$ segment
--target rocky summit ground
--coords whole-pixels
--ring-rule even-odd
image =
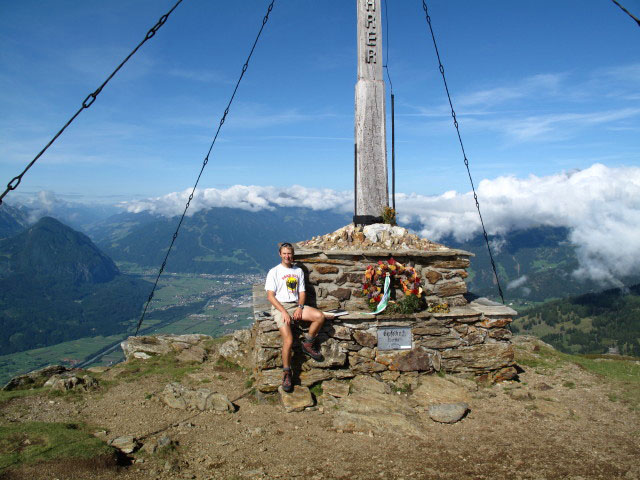
[[[598,374],[534,339],[516,337],[517,359],[522,369],[518,380],[487,386],[449,376],[437,377],[452,388],[439,389],[429,382],[398,390],[360,391],[360,399],[377,396],[387,406],[389,419],[414,402],[417,390],[438,403],[446,402],[448,393],[467,403],[470,410],[462,420],[448,425],[431,420],[426,409],[405,417],[412,423],[413,434],[404,423],[394,430],[394,422],[367,423],[366,399],[354,402],[363,408],[362,423],[341,423],[342,407],[331,404],[319,404],[300,412],[286,413],[277,394],[263,396],[251,392],[249,374],[227,362],[211,360],[192,366],[173,366],[169,363],[152,367],[140,360],[120,364],[96,376],[100,385],[97,389],[54,395],[42,389],[30,395],[5,398],[0,407],[0,427],[46,422],[87,424],[90,431],[106,442],[125,435],[136,437],[141,448],[127,457],[121,456],[119,465],[108,459],[84,460],[57,458],[38,463],[17,463],[0,470],[0,478],[13,479],[265,479],[468,479],[640,479],[640,419],[636,386]],[[161,399],[167,383],[177,381],[191,388],[203,387],[227,394],[237,409],[232,414],[170,408]],[[627,360],[630,375],[638,375],[638,361]],[[6,454],[10,444],[0,440],[0,454]],[[20,441],[22,446],[35,442],[26,435]],[[170,448],[152,450],[169,441]],[[603,366],[615,360],[599,359]]]

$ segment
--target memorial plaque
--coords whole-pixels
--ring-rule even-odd
[[[377,331],[378,343],[378,350],[412,350],[412,335],[410,327],[379,327]]]

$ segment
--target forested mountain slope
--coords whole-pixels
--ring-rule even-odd
[[[350,215],[326,211],[317,211],[306,208],[279,208],[255,212],[234,208],[213,208],[200,211],[185,219],[167,265],[167,270],[177,272],[206,273],[238,273],[266,271],[278,262],[277,247],[278,242],[295,242],[333,231],[351,222]],[[116,261],[124,261],[147,267],[157,268],[161,264],[178,222],[178,217],[169,218],[142,213],[136,214],[124,213],[107,219],[89,231],[95,242]]]
[[[640,357],[640,284],[624,289],[612,289],[597,293],[591,293],[560,300],[551,301],[522,312],[520,317],[513,323],[514,330],[539,336],[544,341],[565,352],[589,354],[607,352],[610,347],[618,350],[620,354]]]
[[[607,286],[583,276],[577,276],[573,273],[580,267],[576,253],[576,246],[570,242],[570,232],[568,228],[539,226],[535,228],[509,231],[502,236],[492,237],[492,249],[501,285],[507,301],[520,300],[527,300],[539,302],[554,298],[563,298],[582,294],[588,292],[599,292]],[[470,290],[478,295],[499,298],[486,245],[482,235],[478,235],[469,241],[459,242],[451,238],[441,240],[445,245],[464,249],[476,254],[471,260],[470,275],[467,281]],[[618,278],[625,285],[633,285],[640,282],[640,274],[626,278]]]
[[[150,289],[149,283],[120,274],[113,261],[99,250],[86,235],[79,233],[50,217],[44,217],[26,231],[0,242],[0,347],[5,354],[52,344],[85,336],[106,335],[124,331],[132,319],[138,315],[144,300]]]

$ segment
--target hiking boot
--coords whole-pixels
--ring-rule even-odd
[[[302,349],[305,354],[309,356],[313,359],[317,361],[322,361],[324,358],[322,354],[317,350],[314,347],[313,342],[302,341]]]
[[[287,393],[290,393],[293,389],[292,379],[292,375],[290,370],[285,370],[283,373],[282,389]]]

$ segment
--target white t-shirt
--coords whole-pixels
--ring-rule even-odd
[[[269,270],[266,279],[265,286],[265,290],[275,292],[276,299],[280,302],[299,302],[299,292],[305,292],[304,274],[301,268],[295,266],[288,268],[280,264]]]

